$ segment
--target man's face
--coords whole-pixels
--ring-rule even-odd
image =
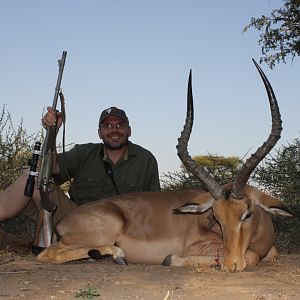
[[[131,134],[131,130],[130,126],[128,126],[124,120],[116,116],[112,116],[105,118],[101,126],[98,130],[98,134],[101,139],[102,139],[104,144],[108,149],[117,150],[123,148],[128,142],[128,138],[129,138]]]

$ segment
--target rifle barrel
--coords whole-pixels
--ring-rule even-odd
[[[42,160],[39,175],[38,181],[39,189],[44,192],[47,192],[48,187],[50,178],[52,173],[53,157],[55,151],[56,143],[56,136],[57,130],[56,125],[46,128],[46,134],[45,139],[42,150]],[[55,89],[54,97],[52,107],[53,110],[56,111],[57,102],[59,94],[63,73],[67,52],[63,50],[62,57],[59,61],[58,59],[59,68],[59,72],[57,81]]]

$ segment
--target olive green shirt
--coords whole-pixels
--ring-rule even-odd
[[[80,205],[86,202],[93,201],[98,199],[116,195],[117,193],[110,177],[106,174],[103,162],[103,158],[110,163],[113,173],[117,188],[120,194],[134,192],[159,191],[160,187],[157,161],[153,155],[147,150],[138,145],[129,142],[128,150],[123,158],[114,165],[105,154],[101,156],[102,143],[92,143],[76,145],[70,150],[62,154],[57,155],[59,167],[61,171],[62,183],[71,178],[72,182],[69,192],[70,198]]]

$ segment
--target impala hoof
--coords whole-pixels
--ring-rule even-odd
[[[172,255],[170,255],[166,256],[166,257],[162,263],[162,265],[166,266],[170,266],[172,262]]]
[[[128,265],[128,264],[125,258],[123,257],[116,257],[115,259],[114,257],[114,261],[116,264],[123,265]]]
[[[46,249],[46,247],[32,246],[31,250],[32,254],[36,256],[40,254],[40,253]]]
[[[100,251],[93,249],[88,251],[88,255],[93,259],[98,260],[102,259],[103,257],[100,252]]]

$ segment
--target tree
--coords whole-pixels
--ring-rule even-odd
[[[233,179],[241,162],[239,158],[234,156],[228,157],[213,155],[203,156],[199,155],[192,158],[203,167],[222,185],[233,181]],[[184,166],[181,166],[181,171],[169,172],[164,174],[164,178],[161,180],[163,189],[166,190],[177,190],[190,189],[197,188],[202,189],[204,188],[201,182],[192,174],[186,170]]]
[[[23,127],[23,121],[21,120],[17,128],[13,125],[12,119],[10,114],[7,110],[4,104],[2,110],[0,114],[0,191],[4,189],[13,182],[24,168],[28,166],[28,161],[31,157],[32,147],[35,139],[37,138],[38,134],[28,135],[26,131]]]
[[[264,61],[268,64],[271,69],[274,68],[276,63],[282,62],[286,63],[286,59],[291,57],[292,61],[295,57],[300,55],[300,0],[284,0],[283,7],[272,11],[270,18],[263,15],[259,18],[252,17],[250,23],[244,28],[243,32],[246,32],[251,26],[262,32],[257,44],[261,45],[262,55],[260,59],[260,63]]]

